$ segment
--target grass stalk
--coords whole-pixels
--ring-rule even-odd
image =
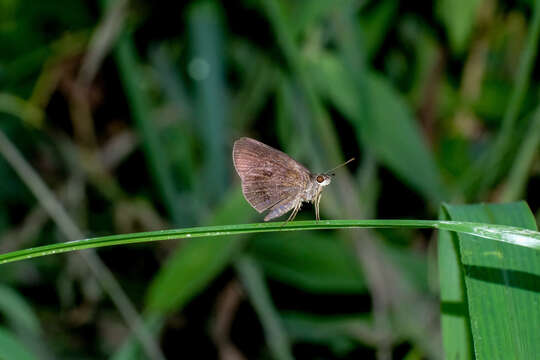
[[[423,220],[389,220],[376,219],[372,220],[340,220],[308,221],[295,221],[285,224],[277,222],[225,225],[198,227],[114,235],[84,239],[62,243],[53,244],[0,254],[0,264],[49,255],[93,248],[168,240],[214,236],[226,236],[253,233],[334,229],[388,228],[392,229],[407,228],[429,228],[467,234],[484,239],[502,242],[524,247],[540,250],[540,232],[509,226],[482,223],[455,221]]]

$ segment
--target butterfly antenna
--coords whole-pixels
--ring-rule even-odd
[[[348,164],[349,163],[355,160],[354,156],[353,158],[352,158],[341,164],[325,172],[325,174],[329,174],[333,176],[334,176],[333,172],[332,174],[330,173],[337,169]]]

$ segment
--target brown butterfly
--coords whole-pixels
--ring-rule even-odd
[[[233,161],[236,170],[241,179],[244,197],[250,204],[255,209],[260,213],[270,210],[263,220],[268,221],[293,210],[286,222],[293,220],[300,209],[303,202],[310,202],[315,205],[316,221],[320,220],[319,211],[319,205],[323,188],[331,183],[332,171],[354,160],[353,158],[326,173],[313,174],[305,167],[284,153],[258,141],[247,137],[243,137],[235,141],[233,148]]]

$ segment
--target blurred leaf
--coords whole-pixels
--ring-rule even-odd
[[[384,247],[385,253],[401,272],[406,280],[415,286],[414,287],[423,293],[429,293],[428,278],[428,265],[426,256],[423,253],[411,251],[411,249],[407,249],[400,246],[392,246],[392,244],[388,244]]]
[[[326,150],[317,157],[311,157],[314,164],[321,165],[337,164],[342,158],[335,129],[324,109],[313,85],[311,75],[302,60],[302,55],[298,49],[293,31],[294,18],[284,11],[285,1],[265,0],[260,3],[267,14],[278,43],[290,69],[290,77],[284,79],[295,95],[298,110],[303,115],[296,125],[297,130],[301,132],[304,143],[308,152],[313,153],[311,150],[324,148]]]
[[[367,58],[372,59],[380,48],[385,40],[388,33],[396,23],[391,20],[396,16],[399,3],[397,0],[386,0],[374,2],[374,7],[368,11],[361,11],[360,15],[359,24],[365,35],[365,47],[367,55]]]
[[[445,82],[445,54],[431,27],[423,22],[421,18],[412,14],[402,16],[397,29],[398,35],[403,45],[408,51],[397,49],[392,51],[398,59],[401,54],[403,63],[399,62],[400,73],[393,75],[397,71],[392,71],[391,62],[385,60],[387,70],[385,76],[399,86],[410,89],[404,94],[409,101],[409,107],[413,108],[421,117],[423,112],[425,122],[426,108],[430,109],[427,114],[431,117],[430,121],[434,121],[440,117],[440,108],[439,104]],[[412,60],[407,59],[407,54],[410,50],[414,51]],[[392,80],[397,77],[397,81]]]
[[[224,241],[215,237],[207,237],[186,241],[171,255],[150,284],[146,298],[147,309],[154,312],[167,312],[179,310],[189,301],[207,286],[228,264],[232,257],[242,245],[243,241],[241,237],[235,237]],[[253,211],[245,201],[240,191],[234,191],[223,203],[210,222],[217,224],[228,222],[232,223],[244,220],[253,215]]]
[[[21,119],[28,125],[32,125],[38,127],[42,125],[44,114],[42,110],[34,105],[32,103],[13,95],[5,93],[0,93],[0,112],[4,112],[12,115]]]
[[[291,29],[294,35],[295,36],[299,36],[302,32],[310,29],[311,27],[319,25],[322,18],[323,18],[334,9],[347,1],[345,0],[336,0],[332,1],[320,0],[308,0],[310,1],[288,2],[284,3],[284,7],[288,5],[293,5],[294,9],[287,8],[287,12],[292,14],[290,16],[296,20],[291,23]]]
[[[323,293],[361,293],[366,291],[366,286],[357,261],[352,251],[332,234],[302,233],[286,233],[278,235],[260,236],[250,242],[250,251],[267,275],[280,281],[308,291]]]
[[[247,256],[242,256],[235,264],[236,269],[252,304],[261,322],[264,329],[266,341],[274,358],[280,360],[294,359],[291,352],[291,346],[290,341],[273,304],[268,289],[265,285],[265,281],[255,261]]]
[[[461,170],[468,168],[472,161],[471,143],[464,136],[448,134],[439,142],[438,148],[439,146],[438,153],[439,163],[443,168],[441,172],[445,178],[449,178],[452,181],[457,181],[463,175]]]
[[[512,92],[512,88],[508,86],[508,82],[505,82],[487,78],[482,84],[482,90],[479,95],[474,104],[473,104],[475,113],[485,121],[488,123],[494,123],[499,124],[501,115],[508,106],[509,99]]]
[[[295,343],[304,342],[314,343],[328,346],[332,348],[334,353],[342,356],[354,349],[358,342],[369,345],[373,345],[377,343],[377,335],[373,330],[373,325],[369,316],[363,315],[337,316],[320,316],[303,313],[283,313],[282,318],[285,326],[288,332]]]
[[[538,330],[540,323],[540,253],[533,250],[502,243],[487,243],[465,234],[458,234],[459,252],[461,256],[461,265],[466,285],[466,303],[461,302],[454,305],[457,309],[468,305],[471,330],[474,342],[474,353],[477,358],[493,359],[503,357],[510,354],[517,359],[533,359],[540,353],[540,343],[538,339]],[[483,222],[516,226],[535,231],[537,229],[534,217],[524,202],[507,204],[451,205],[444,205],[443,209],[450,220]],[[456,356],[462,343],[445,341],[445,349],[447,356]],[[445,338],[453,336],[447,327],[442,329]],[[441,269],[441,271],[451,271],[451,269]]]
[[[375,154],[380,161],[391,169],[401,178],[415,188],[421,193],[435,202],[445,197],[445,191],[433,158],[407,105],[385,79],[372,73],[367,76],[367,92],[361,95],[357,91],[352,77],[348,75],[344,67],[333,55],[325,53],[310,62],[312,73],[320,91],[325,97],[329,98],[355,127],[360,138]],[[357,96],[369,96],[370,102],[370,118],[359,118]]]
[[[362,136],[369,145],[384,163],[396,172],[396,174],[434,202],[445,198],[445,190],[438,172],[437,166],[416,122],[407,105],[399,95],[384,78],[371,74],[368,80],[372,103],[372,110],[373,124],[364,124],[358,125],[366,132]]]
[[[530,122],[530,124],[524,136],[520,141],[519,150],[513,162],[504,191],[500,198],[504,201],[513,201],[518,199],[524,193],[529,172],[535,158],[539,155],[540,141],[540,106],[535,111]]]
[[[257,119],[257,115],[262,109],[275,86],[278,78],[278,69],[266,58],[264,53],[247,43],[240,42],[232,45],[232,55],[239,72],[244,73],[242,87],[235,93],[231,106],[231,121],[235,129],[248,129]]]
[[[437,0],[435,5],[437,14],[444,24],[449,40],[450,46],[455,54],[460,54],[466,49],[470,36],[475,24],[477,10],[482,1],[476,0]]]
[[[0,1],[0,24],[0,52],[5,60],[13,61],[19,56],[29,53],[61,36],[68,29],[73,32],[92,25],[92,18],[90,10],[85,2],[80,0],[58,0],[50,2],[36,2],[29,0],[18,0],[14,1]]]
[[[20,360],[28,360],[37,359],[34,355],[28,352],[27,346],[22,343],[10,332],[7,329],[0,327],[0,360],[11,360],[15,359]]]
[[[122,84],[130,107],[131,115],[134,119],[141,139],[147,164],[151,172],[153,181],[155,182],[157,189],[173,223],[181,225],[184,224],[182,220],[181,213],[179,209],[180,205],[177,200],[177,193],[174,181],[171,175],[170,166],[168,159],[162,148],[155,122],[152,116],[152,108],[150,99],[143,87],[145,81],[141,71],[134,42],[130,34],[125,34],[118,42],[115,51],[115,57]]]
[[[533,4],[533,13],[531,22],[528,30],[526,44],[523,52],[520,57],[514,85],[502,122],[502,126],[498,132],[496,137],[491,146],[478,160],[476,164],[473,164],[464,178],[466,182],[464,186],[467,193],[476,195],[483,195],[487,189],[495,183],[505,171],[509,169],[511,160],[515,154],[516,129],[519,128],[518,118],[528,91],[537,55],[540,36],[540,0],[535,0]]]
[[[195,113],[198,119],[196,123],[202,140],[203,150],[202,154],[204,162],[203,164],[202,185],[205,191],[201,193],[209,203],[215,202],[225,191],[229,182],[229,173],[230,155],[226,150],[229,137],[228,102],[225,83],[223,41],[224,28],[221,19],[221,9],[213,2],[200,2],[194,4],[189,13],[189,24],[192,47],[192,56],[187,70],[194,81],[195,93]]]
[[[41,331],[39,321],[31,306],[21,295],[11,288],[4,285],[0,285],[0,312],[13,326],[13,327],[33,336],[38,335]]]
[[[140,342],[134,337],[132,332],[124,342],[120,348],[110,357],[110,360],[137,360],[135,359],[146,360],[147,358],[147,354],[141,350]],[[144,323],[147,328],[152,334],[156,334],[156,339],[159,332],[163,326],[164,321],[162,316],[151,315],[153,316],[145,316]]]

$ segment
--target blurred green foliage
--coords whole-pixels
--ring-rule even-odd
[[[359,160],[339,172],[321,201],[323,218],[435,218],[441,201],[456,203],[526,200],[538,220],[540,179],[537,43],[540,32],[540,1],[464,0],[436,0],[432,2],[286,0],[182,1],[0,0],[0,127],[57,196],[75,222],[89,236],[201,225],[242,223],[261,218],[243,199],[230,156],[232,141],[241,136],[250,136],[283,150],[314,171],[323,171],[354,155]],[[473,354],[469,335],[490,338],[489,330],[474,326],[470,335],[458,330],[440,335],[439,280],[434,270],[437,253],[431,231],[346,231],[215,238],[105,249],[98,252],[140,312],[153,338],[167,359],[196,354],[198,358],[373,358],[443,358],[442,343],[463,344],[445,349],[447,357],[457,349]],[[119,314],[84,264],[71,256],[55,256],[1,266],[0,301],[0,358],[146,358]],[[40,204],[0,155],[0,252],[66,240]],[[533,217],[511,206],[495,217],[461,207],[447,206],[443,218],[490,221],[509,221],[514,225],[534,228]],[[464,279],[453,246],[438,258],[448,271],[440,283]],[[493,284],[483,285],[468,279],[478,299],[496,296]],[[529,265],[535,255],[512,253],[517,262],[498,266]],[[509,293],[512,306],[522,306],[534,295]],[[468,239],[446,238],[446,246],[459,240],[462,252],[475,244]],[[449,287],[449,296],[460,296],[462,289]],[[298,218],[314,218],[310,206]],[[504,310],[508,303],[492,303],[494,309]],[[518,347],[524,357],[531,347]]]

